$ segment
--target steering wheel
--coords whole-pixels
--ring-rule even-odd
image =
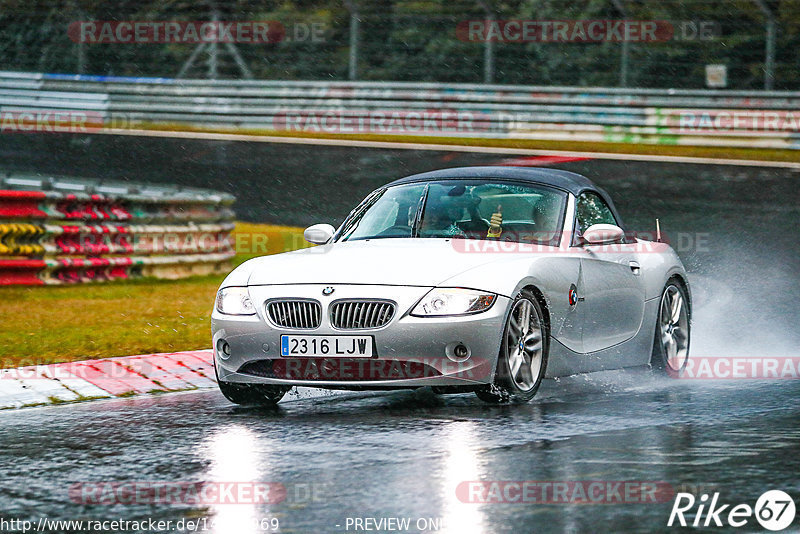
[[[460,221],[456,223],[461,230],[465,232],[485,232],[490,226],[490,222],[482,217],[472,218],[465,221]]]

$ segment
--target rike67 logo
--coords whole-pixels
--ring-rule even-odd
[[[721,503],[718,492],[714,493],[710,500],[708,494],[704,494],[698,499],[690,493],[677,493],[667,525],[667,526],[716,527],[724,526],[737,528],[750,525],[750,531],[754,527],[750,523],[753,517],[763,528],[773,531],[784,530],[792,524],[795,518],[796,510],[795,504],[791,496],[780,490],[771,490],[762,494],[756,502],[755,507],[743,503],[735,505]]]

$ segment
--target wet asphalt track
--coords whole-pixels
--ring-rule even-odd
[[[764,490],[778,488],[798,494],[800,430],[796,400],[800,390],[800,381],[709,383],[656,379],[641,370],[596,374],[546,382],[536,400],[529,405],[490,407],[470,395],[438,397],[427,391],[359,394],[288,403],[274,411],[230,406],[217,392],[183,394],[0,413],[0,474],[4,483],[0,503],[5,517],[165,519],[206,517],[215,524],[214,532],[243,534],[260,531],[250,523],[254,518],[278,517],[281,532],[345,532],[347,517],[443,518],[447,532],[664,532],[671,504],[564,505],[463,503],[454,490],[464,480],[535,480],[539,481],[618,480],[664,482],[677,489],[720,491],[726,502],[754,502]],[[287,500],[274,506],[242,504],[197,506],[74,504],[68,491],[73,484],[102,481],[279,482],[287,489]]]
[[[529,406],[490,407],[470,395],[438,397],[427,391],[345,395],[288,403],[273,411],[233,407],[215,392],[108,401],[0,413],[0,508],[3,517],[85,519],[208,518],[220,533],[253,533],[252,519],[278,517],[281,532],[345,532],[348,517],[399,517],[420,518],[443,518],[449,532],[584,532],[665,530],[671,503],[600,505],[471,504],[461,502],[454,491],[460,482],[472,480],[626,480],[666,482],[670,487],[719,491],[724,502],[753,504],[762,491],[778,488],[800,497],[800,417],[798,380],[696,381],[656,378],[640,369],[549,380]],[[585,173],[611,192],[630,229],[649,232],[657,215],[691,273],[695,299],[692,356],[798,356],[800,283],[798,174],[788,170],[608,161],[580,161],[553,166]],[[340,220],[358,199],[392,177],[439,167],[498,162],[503,156],[397,150],[318,148],[252,143],[224,143],[101,137],[25,136],[4,136],[0,144],[3,168],[177,183],[226,189],[240,196],[240,218],[294,224]],[[105,481],[176,482],[219,481],[271,481],[284,485],[288,498],[275,505],[86,505],[73,502],[68,491],[74,483]],[[747,532],[761,530],[752,520]]]

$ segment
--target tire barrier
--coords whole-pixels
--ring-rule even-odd
[[[231,234],[234,227],[233,196],[206,190],[146,185],[132,185],[71,178],[40,178],[21,175],[9,175],[0,180],[0,285],[31,285],[94,282],[145,277],[175,279],[190,276],[222,273],[228,271],[234,251]]]
[[[229,236],[235,225],[231,223],[217,224],[194,224],[165,226],[151,225],[113,225],[109,224],[89,225],[10,223],[0,224],[0,254],[32,256],[39,255],[75,255],[185,253],[225,251],[230,247]]]
[[[104,130],[135,129],[194,129],[239,132],[318,134],[371,134],[582,141],[676,145],[800,149],[800,96],[799,92],[555,87],[430,83],[188,80],[0,72],[0,128],[4,131],[39,131],[88,133]]]

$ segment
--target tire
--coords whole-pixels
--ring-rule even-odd
[[[528,402],[534,397],[540,386],[546,371],[549,349],[549,333],[542,308],[532,291],[524,290],[512,301],[503,331],[503,336],[494,382],[476,390],[476,394],[481,400],[491,403]]]
[[[290,387],[258,384],[240,384],[222,381],[219,378],[215,364],[215,374],[217,378],[218,387],[225,398],[233,403],[243,405],[251,405],[274,406],[281,400]]]
[[[690,341],[690,316],[691,306],[685,289],[682,283],[675,279],[671,279],[665,286],[660,301],[656,320],[654,340],[650,364],[655,371],[672,376],[680,376],[684,370],[688,361]]]

